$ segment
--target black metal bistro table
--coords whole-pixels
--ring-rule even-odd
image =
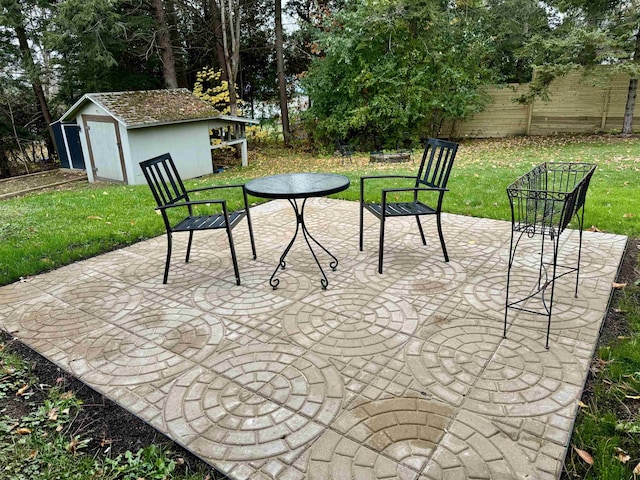
[[[296,229],[293,237],[281,256],[278,264],[269,281],[274,290],[281,281],[275,277],[280,268],[285,269],[286,265],[285,259],[301,229],[305,240],[322,275],[321,283],[323,290],[327,287],[328,281],[324,271],[312,247],[310,240],[327,253],[333,260],[328,264],[334,272],[337,268],[338,262],[337,258],[311,235],[306,226],[304,218],[304,210],[307,199],[313,197],[320,197],[343,191],[349,187],[350,181],[347,177],[335,174],[317,173],[294,173],[268,176],[250,181],[244,186],[247,192],[256,197],[288,200],[294,210],[296,217]],[[298,199],[302,199],[302,205],[298,205]]]

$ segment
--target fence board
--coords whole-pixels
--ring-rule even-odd
[[[528,90],[530,84],[510,84],[504,88],[493,88],[488,90],[492,100],[485,110],[462,122],[449,123],[443,126],[443,134],[453,137],[486,138],[529,134],[534,135],[544,135],[560,133],[595,133],[601,131],[621,130],[628,90],[629,76],[624,74],[612,76],[608,82],[597,82],[583,78],[580,72],[577,71],[555,80],[549,87],[550,97],[549,101],[536,100],[531,106],[521,105],[513,101]],[[636,108],[634,116],[634,131],[640,132],[640,108]]]

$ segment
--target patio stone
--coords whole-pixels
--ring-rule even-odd
[[[236,285],[225,235],[213,231],[195,235],[190,263],[184,264],[186,237],[177,236],[168,284],[162,285],[166,239],[162,236],[0,288],[0,325],[33,348],[234,479],[399,479],[406,480],[559,478],[582,391],[627,237],[584,231],[578,298],[574,298],[575,274],[556,281],[549,349],[545,348],[547,318],[524,312],[509,311],[506,339],[503,331],[511,223],[443,214],[443,227],[451,262],[442,260],[434,218],[423,222],[428,245],[423,246],[413,218],[394,218],[386,236],[385,274],[377,274],[378,222],[365,215],[364,252],[358,251],[358,203],[322,198],[307,201],[305,217],[309,230],[339,258],[337,271],[330,270],[325,252],[317,252],[330,284],[322,291],[317,266],[302,240],[293,245],[277,291],[267,282],[295,229],[295,219],[287,201],[274,201],[252,208],[258,258],[253,261],[247,231],[234,235],[242,285]],[[510,299],[528,295],[538,285],[540,240],[523,238],[510,285]],[[577,257],[578,233],[567,229],[560,238],[560,262],[571,264]],[[526,303],[540,309],[539,298]]]

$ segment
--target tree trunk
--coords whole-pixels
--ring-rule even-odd
[[[282,11],[281,0],[275,0],[275,22],[276,38],[275,43],[276,51],[277,67],[279,91],[279,95],[284,142],[286,146],[290,146],[290,133],[288,107],[287,100],[286,81],[284,69],[283,46]]]
[[[56,152],[55,147],[55,141],[51,125],[52,119],[46,98],[28,42],[25,28],[19,25],[14,28],[18,39],[20,49],[25,70],[26,70],[34,92],[39,104],[43,119],[46,124],[48,133],[47,146],[49,152]]]
[[[228,76],[228,84],[230,111],[231,115],[238,115],[238,103],[235,85],[239,64],[240,34],[240,11],[239,0],[222,0],[220,6],[225,63]]]
[[[165,0],[166,23],[169,28],[170,45],[175,48],[181,45],[181,40],[178,33],[177,17],[175,4],[175,0]],[[189,84],[188,82],[185,61],[182,48],[178,48],[179,55],[174,55],[174,57],[177,81],[178,87],[184,88],[188,88]]]
[[[638,77],[634,78],[631,78],[629,83],[628,94],[625,109],[622,133],[624,135],[629,135],[633,133],[633,120],[638,83]],[[636,35],[636,37],[633,62],[637,64],[640,63],[640,30]]]
[[[163,66],[163,76],[166,87],[170,89],[174,89],[178,87],[176,72],[175,61],[169,33],[169,28],[165,16],[163,0],[153,0],[154,16],[155,23],[161,62]]]
[[[221,80],[228,81],[229,77],[227,70],[223,40],[223,31],[221,19],[221,9],[215,0],[211,0],[210,2],[212,22],[212,29],[214,44],[215,56],[218,66],[222,73]]]

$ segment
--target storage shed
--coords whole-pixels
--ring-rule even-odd
[[[102,180],[121,182],[127,184],[142,184],[146,183],[138,162],[167,152],[171,153],[182,178],[192,178],[212,173],[214,169],[211,153],[213,149],[225,146],[240,146],[243,167],[247,165],[247,145],[244,127],[248,124],[258,124],[256,120],[239,117],[222,115],[212,106],[185,89],[96,93],[87,93],[58,120],[61,125],[77,125],[80,131],[79,135],[89,181]]]

